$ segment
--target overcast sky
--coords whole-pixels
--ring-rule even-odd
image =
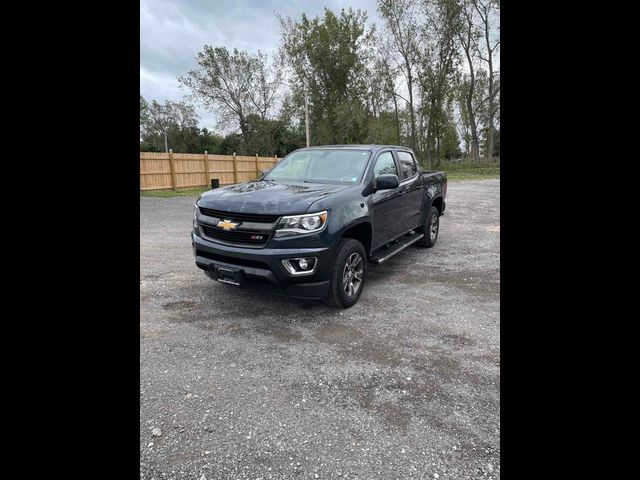
[[[148,101],[182,100],[187,93],[179,87],[177,77],[196,67],[195,57],[205,44],[213,46],[223,46],[230,49],[236,48],[254,53],[259,50],[271,56],[279,49],[280,29],[276,13],[298,20],[304,12],[310,17],[321,15],[325,6],[338,13],[341,8],[350,7],[367,11],[370,23],[381,24],[376,8],[376,0],[354,0],[343,2],[335,0],[140,0],[140,93]],[[197,109],[202,127],[213,128],[215,123],[213,114],[202,109]]]

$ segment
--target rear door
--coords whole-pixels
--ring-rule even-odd
[[[387,242],[392,240],[401,234],[402,223],[400,220],[400,213],[402,209],[403,201],[403,196],[399,189],[376,191],[373,195],[373,249]],[[380,152],[374,164],[374,177],[384,174],[396,174],[400,180],[400,174],[391,149]]]
[[[404,232],[416,227],[419,223],[419,218],[422,205],[424,191],[422,181],[417,162],[411,152],[400,150],[396,151],[401,172],[399,189],[401,196],[401,218],[400,223]]]

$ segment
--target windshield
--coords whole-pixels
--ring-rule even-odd
[[[316,150],[305,150],[292,153],[271,169],[265,177],[266,180],[276,180],[321,183],[357,183],[361,177],[370,155],[370,151],[338,149],[318,149]]]

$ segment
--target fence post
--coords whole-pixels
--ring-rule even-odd
[[[233,160],[234,178],[234,184],[237,183],[238,183],[238,176],[237,165],[236,154],[237,153],[233,152]]]
[[[175,169],[172,149],[169,149],[169,161],[171,174],[172,184],[172,188],[175,192],[177,189],[177,185],[175,173]]]
[[[260,174],[259,176],[260,169],[259,171],[259,164],[258,155],[256,152],[255,161],[256,179],[259,178]]]
[[[204,155],[205,173],[206,177],[205,182],[205,186],[208,186],[210,183],[210,174],[209,167],[208,152],[209,151],[205,150]]]

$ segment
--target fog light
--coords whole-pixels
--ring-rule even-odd
[[[308,275],[314,273],[316,269],[317,263],[317,257],[305,257],[303,258],[297,258],[281,259],[282,263],[286,270],[292,275]]]

